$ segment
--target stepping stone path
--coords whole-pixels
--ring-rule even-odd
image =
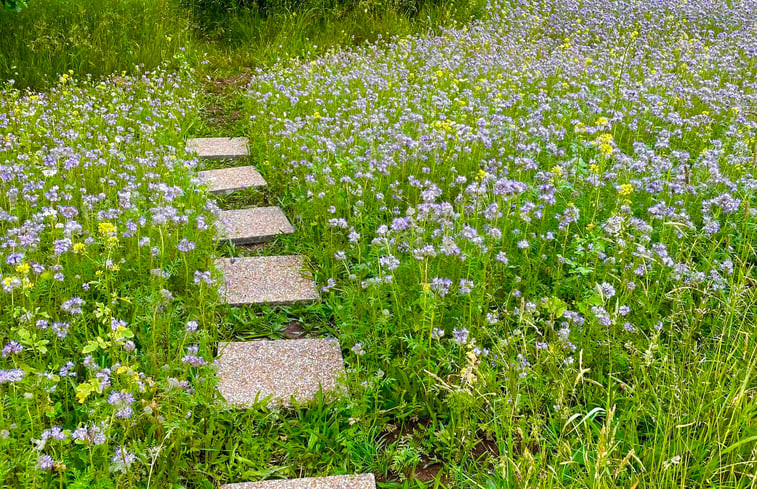
[[[351,475],[311,478],[284,480],[272,480],[268,481],[228,484],[221,487],[221,489],[376,489],[375,480],[373,474],[361,474],[359,475]]]
[[[279,207],[258,207],[256,208],[238,209],[222,211],[219,219],[223,230],[222,240],[229,241],[235,245],[254,244],[272,240],[279,234],[292,234],[295,230]]]
[[[266,182],[264,179],[253,166],[241,166],[239,167],[234,167],[203,171],[199,172],[198,177],[207,187],[210,194],[227,194],[236,191],[265,186]]]
[[[338,378],[344,371],[341,349],[337,339],[307,339],[220,343],[217,361],[220,393],[230,405],[240,408],[253,407],[256,401],[268,398],[271,403],[289,404],[292,399],[301,402],[313,399],[318,392],[334,391],[338,386]],[[305,301],[316,301],[319,297],[314,281],[303,274],[305,257],[296,256],[262,256],[218,259],[215,263],[224,275],[225,284],[222,288],[222,297],[229,306],[255,304],[284,305]],[[279,234],[293,234],[294,228],[278,206],[221,211],[222,239],[237,245],[269,241]],[[222,489],[376,489],[373,474],[353,475],[226,484]],[[211,194],[224,194],[244,189],[266,186],[265,180],[252,165],[202,171],[198,175]],[[229,159],[249,156],[247,138],[202,138],[187,140],[187,150],[204,159]]]
[[[243,137],[237,137],[235,138],[200,138],[188,139],[186,147],[188,151],[194,153],[200,158],[213,159],[229,159],[249,156],[248,145],[248,139]]]
[[[260,340],[244,342],[219,343],[219,355],[217,359],[220,393],[228,402],[236,407],[252,407],[258,399],[262,400],[270,396],[271,405],[281,403],[288,405],[291,397],[301,402],[313,399],[320,390],[326,392],[336,389],[338,377],[344,370],[340,347],[337,339],[297,339],[293,340]]]
[[[295,255],[286,256],[263,256],[216,259],[215,264],[222,272],[226,281],[222,296],[228,305],[237,306],[256,304],[283,305],[289,305],[294,303],[316,301],[319,297],[318,292],[312,279],[303,276],[304,257]]]

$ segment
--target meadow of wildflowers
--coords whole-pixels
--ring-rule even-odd
[[[359,395],[375,409],[420,420],[423,429],[394,447],[398,465],[437,460],[457,487],[628,486],[749,486],[755,483],[757,427],[755,403],[755,227],[757,223],[757,6],[756,2],[543,0],[492,2],[487,19],[434,37],[407,37],[256,73],[246,95],[249,131],[273,185],[279,185],[308,240],[343,346],[355,345],[349,359]]]
[[[2,290],[0,297],[2,349],[0,427],[0,479],[5,487],[62,487],[76,480],[79,487],[123,487],[130,481],[149,481],[157,469],[164,479],[171,445],[184,436],[192,422],[192,406],[202,394],[206,373],[207,324],[211,323],[215,286],[208,268],[214,241],[212,208],[193,178],[196,161],[183,157],[183,133],[198,115],[190,74],[158,71],[133,78],[119,78],[99,83],[75,80],[64,74],[56,88],[46,93],[34,94],[7,89],[0,96],[0,150]]]
[[[6,487],[208,487],[229,481],[373,471],[383,487],[501,488],[506,487],[754,487],[757,471],[757,256],[757,1],[492,0],[483,19],[435,36],[403,37],[257,71],[242,95],[243,116],[234,130],[250,137],[253,160],[298,231],[269,247],[233,253],[302,253],[309,256],[324,300],[317,304],[240,312],[216,306],[218,277],[213,269],[215,205],[194,179],[197,162],[182,152],[183,139],[198,127],[197,81],[187,72],[155,72],[101,83],[64,77],[50,92],[32,94],[7,88],[0,95],[0,348],[0,479]],[[347,394],[327,406],[322,398],[307,406],[230,411],[216,397],[212,361],[217,341],[276,335],[295,320],[310,334],[338,336],[345,357]]]

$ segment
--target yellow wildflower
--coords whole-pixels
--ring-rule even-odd
[[[622,196],[627,196],[631,195],[634,191],[634,188],[632,184],[628,183],[624,184],[623,184],[618,187],[618,193]]]
[[[598,144],[600,152],[605,156],[610,156],[614,152],[614,148],[612,144],[613,140],[612,135],[608,133],[604,133],[599,136],[596,140],[596,144]]]
[[[604,143],[605,144],[609,144],[613,141],[613,137],[612,134],[606,133],[602,133],[597,139],[597,140],[600,144]]]
[[[117,232],[117,227],[109,222],[101,222],[98,226],[98,230],[101,235],[108,236],[114,236]]]

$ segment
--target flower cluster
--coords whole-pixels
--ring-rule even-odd
[[[194,402],[183,394],[190,389],[191,371],[175,356],[192,334],[192,367],[204,367],[208,341],[201,329],[208,319],[201,307],[203,301],[213,302],[215,281],[208,270],[208,255],[215,239],[208,224],[215,219],[213,207],[192,177],[197,161],[183,154],[181,133],[197,114],[196,96],[184,87],[193,81],[184,69],[174,75],[162,70],[112,83],[70,79],[46,93],[35,94],[10,90],[0,93],[0,311],[3,326],[0,330],[0,394],[3,406],[0,423],[15,444],[3,446],[3,460],[33,460],[27,454],[33,446],[36,476],[23,475],[24,465],[18,465],[19,473],[4,473],[8,485],[21,485],[54,469],[64,478],[75,477],[89,459],[92,471],[113,469],[116,473],[141,470],[133,453],[145,451],[150,442],[140,434],[173,422],[177,412]],[[187,320],[195,326],[185,331]]]
[[[747,273],[757,219],[755,62],[757,3],[663,0],[649,2],[548,0],[540,2],[491,2],[484,20],[431,37],[409,37],[334,53],[301,64],[255,74],[246,93],[251,134],[266,134],[267,163],[296,201],[294,205],[302,220],[328,232],[313,239],[323,290],[334,301],[352,301],[350,315],[375,318],[375,310],[392,311],[360,341],[364,359],[389,349],[400,366],[411,350],[445,376],[470,367],[466,349],[489,349],[489,359],[474,368],[494,368],[492,389],[499,391],[503,379],[526,379],[534,372],[555,364],[561,374],[577,367],[574,356],[579,349],[593,352],[606,342],[624,358],[630,350],[647,350],[650,339],[671,328],[686,329],[690,324],[688,305],[696,303],[709,319]],[[418,344],[440,347],[432,363]],[[590,367],[599,372],[607,366],[598,360]]]

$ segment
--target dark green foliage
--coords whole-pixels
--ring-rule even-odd
[[[19,11],[27,6],[26,0],[0,0],[0,10]]]
[[[26,7],[26,0],[0,0],[0,10],[12,10],[17,12],[22,9]]]
[[[443,0],[186,0],[188,4],[196,8],[213,11],[224,11],[251,10],[267,15],[283,12],[299,12],[315,10],[333,15],[340,15],[355,9],[373,11],[397,10],[410,15],[416,13],[427,4],[443,5]]]

